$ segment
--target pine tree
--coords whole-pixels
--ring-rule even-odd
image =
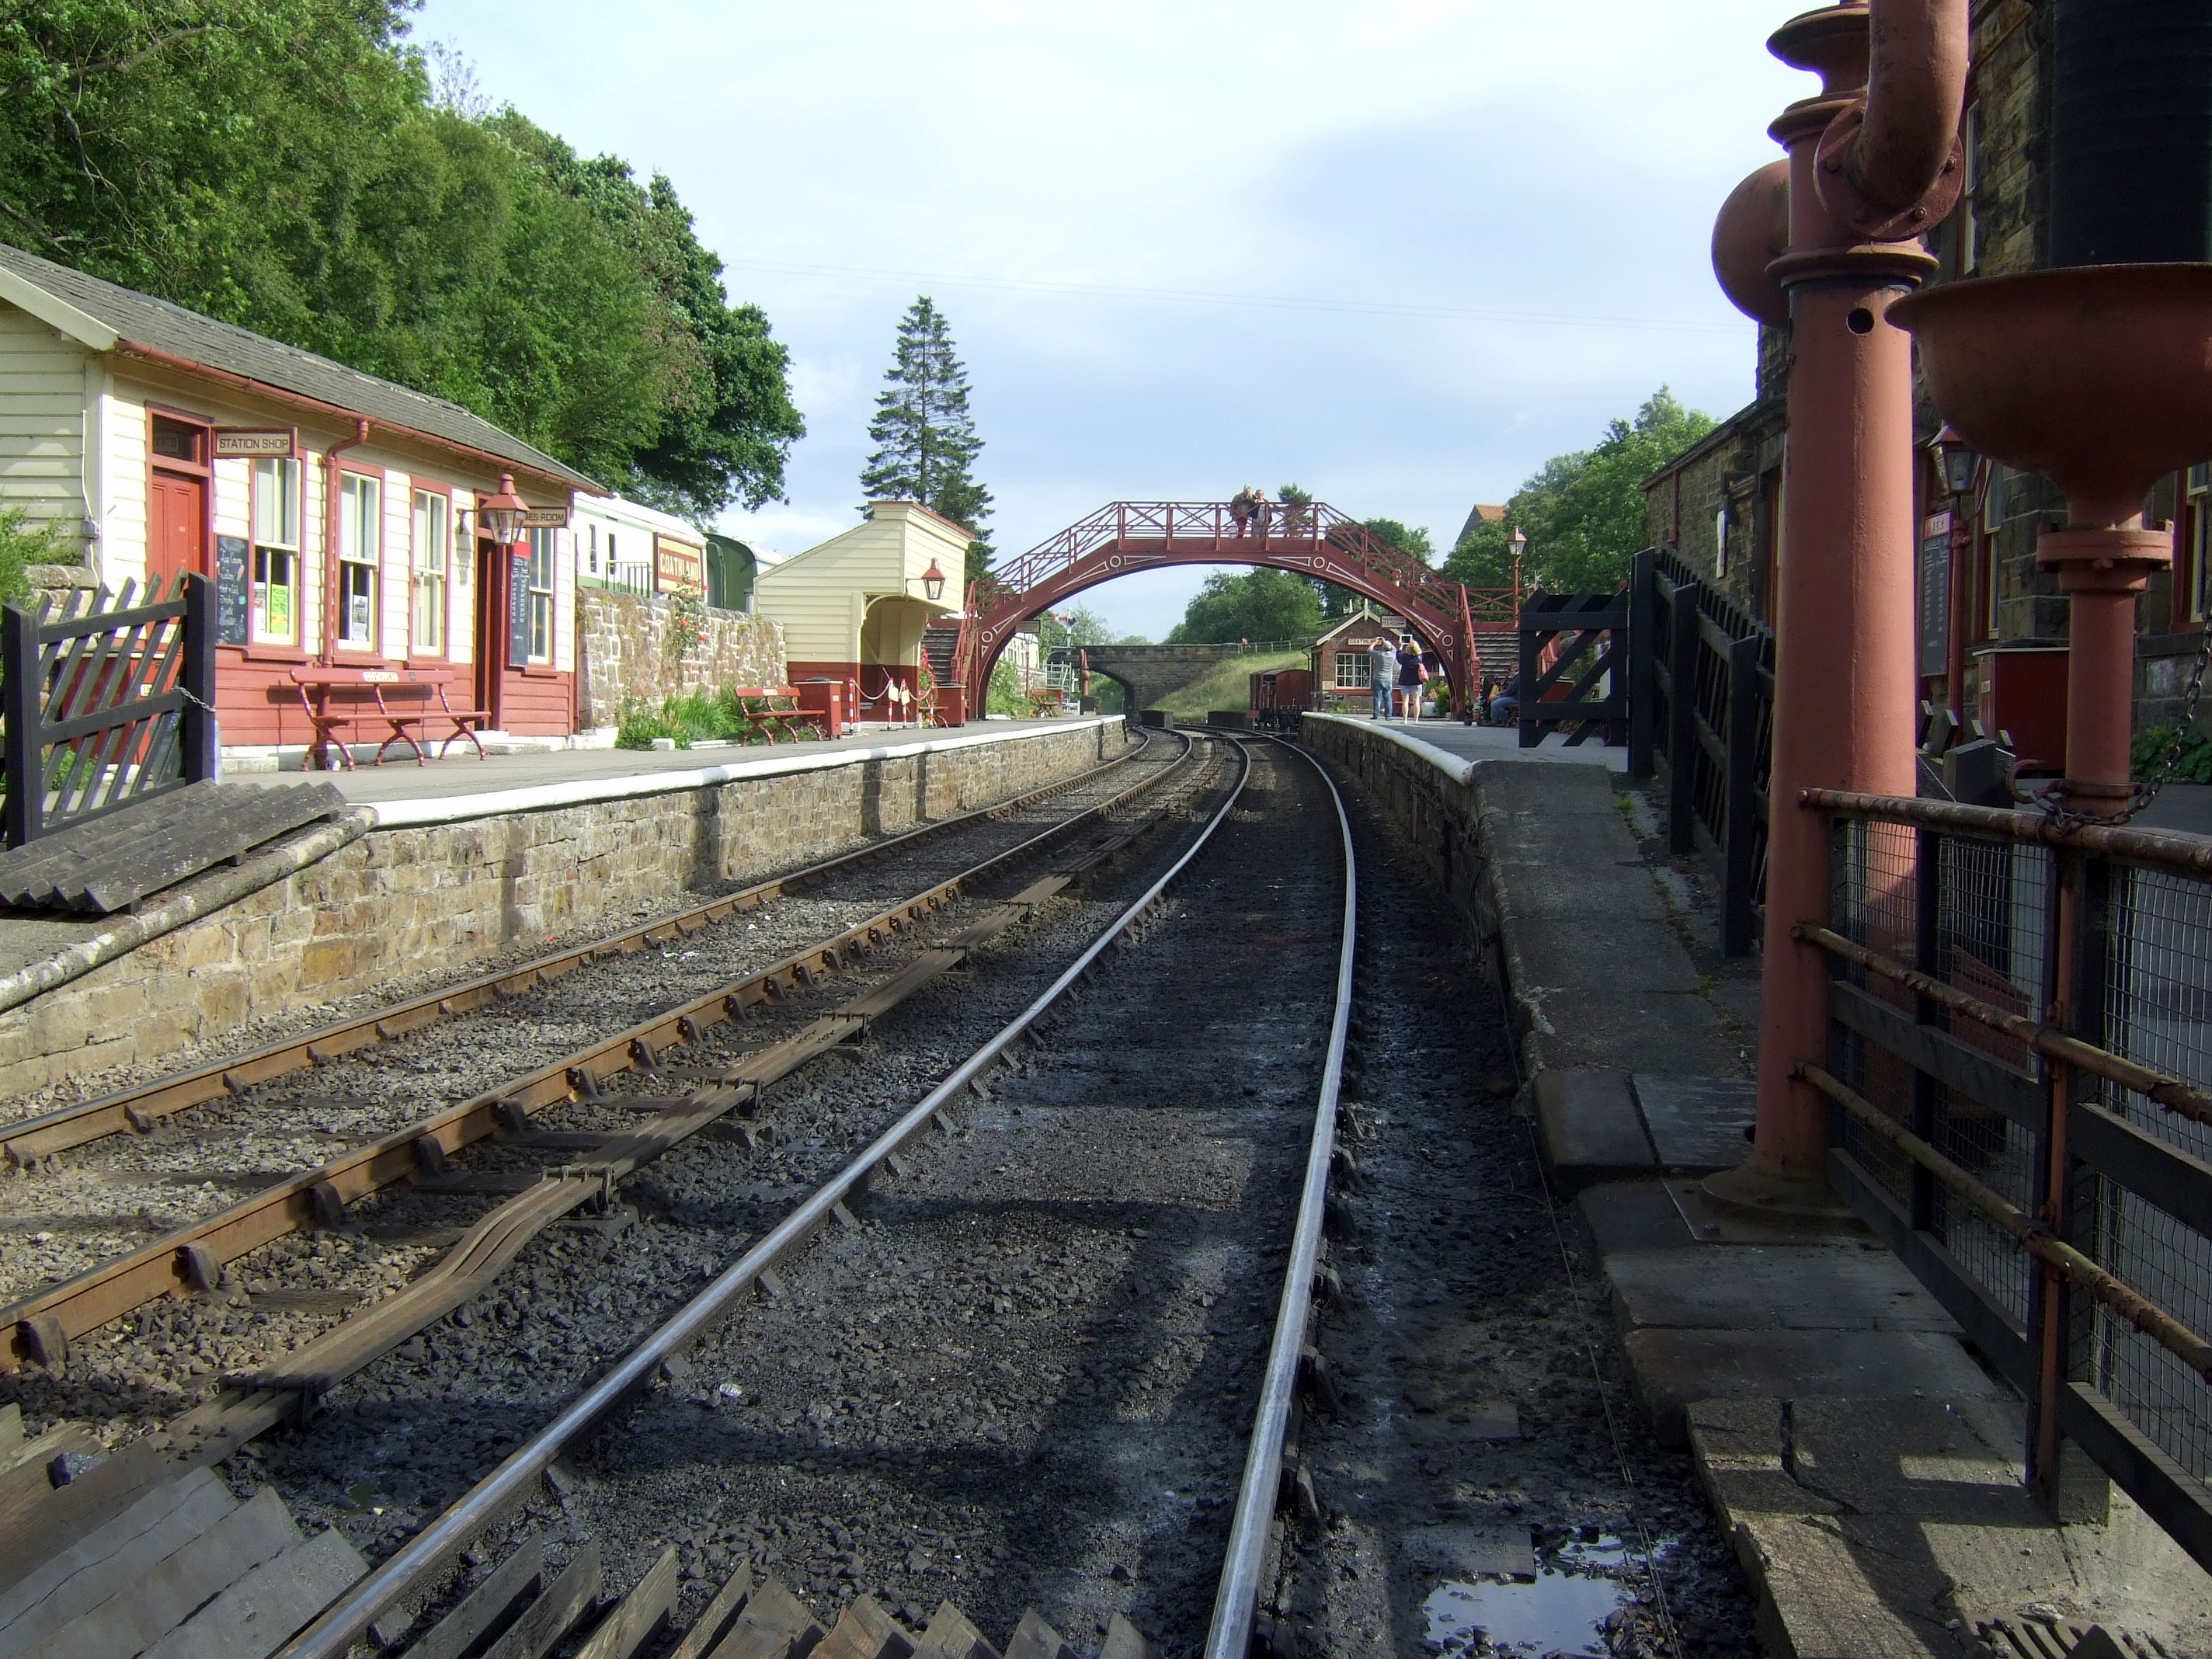
[[[893,362],[867,433],[877,448],[869,457],[859,481],[871,500],[911,499],[970,532],[964,578],[971,582],[988,573],[992,550],[981,525],[989,516],[993,496],[972,476],[971,468],[982,447],[969,409],[969,386],[943,314],[925,295],[916,299],[899,324]]]

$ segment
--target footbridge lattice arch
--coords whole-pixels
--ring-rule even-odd
[[[1244,564],[1270,567],[1328,581],[1358,593],[1401,616],[1437,654],[1462,714],[1476,673],[1474,635],[1514,631],[1519,598],[1511,588],[1470,588],[1395,550],[1357,521],[1325,503],[1267,504],[1260,514],[1241,524],[1227,502],[1116,501],[1103,507],[971,586],[953,657],[955,669],[978,708],[992,669],[1019,623],[1088,588],[1123,575],[1181,564]]]

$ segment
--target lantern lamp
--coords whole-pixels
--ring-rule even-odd
[[[512,475],[502,473],[498,491],[480,502],[478,511],[480,523],[495,542],[502,545],[511,544],[520,538],[526,505],[515,492]]]
[[[933,602],[942,599],[947,577],[933,557],[921,578],[927,597]]]

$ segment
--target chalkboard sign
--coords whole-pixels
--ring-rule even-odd
[[[216,538],[216,643],[240,647],[247,643],[250,590],[248,543],[240,538],[220,535]]]
[[[530,554],[526,550],[510,553],[508,607],[510,628],[508,663],[515,666],[526,663],[530,656],[531,634]]]
[[[1950,515],[1947,513],[1924,520],[1920,550],[1920,673],[1926,677],[1946,672],[1950,600],[1951,555],[1950,550]]]

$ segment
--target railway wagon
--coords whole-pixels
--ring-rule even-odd
[[[1250,708],[1254,724],[1271,730],[1296,726],[1298,717],[1311,705],[1312,674],[1308,669],[1283,669],[1253,672],[1249,676]]]

